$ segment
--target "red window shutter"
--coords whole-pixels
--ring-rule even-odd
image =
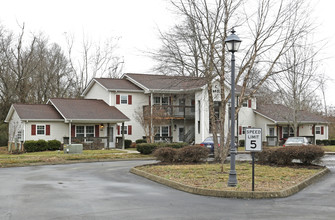
[[[243,134],[242,133],[242,126],[239,126],[239,135]]]
[[[128,135],[132,135],[132,126],[130,125],[128,125]]]
[[[315,133],[315,125],[313,125],[312,128],[312,135],[316,134]]]
[[[252,102],[250,98],[248,101],[248,107],[251,108],[252,104]]]
[[[116,104],[120,104],[120,95],[116,95]]]
[[[36,125],[34,124],[32,125],[31,126],[31,135],[36,135]]]
[[[131,105],[132,103],[132,95],[128,95],[128,104]]]
[[[95,125],[95,137],[99,137],[99,125]]]
[[[50,125],[46,125],[46,135],[50,135]]]
[[[75,137],[75,125],[72,125],[71,128],[71,137]]]
[[[324,126],[321,126],[321,135],[324,135]]]
[[[117,134],[120,135],[120,126],[118,124],[117,129]]]

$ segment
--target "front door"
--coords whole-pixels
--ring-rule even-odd
[[[269,136],[272,136],[268,138],[268,145],[271,146],[276,146],[276,138],[272,137],[275,136],[275,128],[271,127],[269,129]]]
[[[109,126],[109,148],[115,148],[115,126],[111,126],[110,128]]]
[[[179,140],[180,142],[184,142],[184,127],[179,127],[179,133],[178,137],[179,135]]]

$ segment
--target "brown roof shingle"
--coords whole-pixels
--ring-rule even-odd
[[[110,90],[120,90],[137,91],[142,91],[142,89],[132,83],[127,80],[123,79],[102,78],[95,78],[95,80],[107,89]]]
[[[257,109],[254,111],[269,118],[278,123],[279,122],[292,122],[293,120],[293,109],[292,109],[280,104],[259,104],[261,105],[257,105]],[[326,123],[329,121],[325,120],[322,116],[309,112],[305,111],[299,111],[298,116],[298,122],[303,123]]]
[[[53,104],[66,120],[94,120],[117,121],[126,121],[130,119],[115,107],[107,105],[104,101],[100,100],[90,99],[60,99],[54,98],[56,99],[50,99],[51,104]]]
[[[206,78],[195,77],[181,76],[175,76],[159,75],[143,74],[139,74],[129,73],[125,75],[125,77],[130,78],[136,81],[150,90],[188,90],[197,89],[205,85],[206,85],[207,81]]]
[[[53,106],[45,104],[13,104],[13,106],[15,110],[21,119],[26,120],[63,120],[62,116],[61,116]]]

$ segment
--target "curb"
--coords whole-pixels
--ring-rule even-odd
[[[259,199],[278,198],[282,198],[290,196],[300,191],[306,187],[317,181],[322,177],[331,171],[327,168],[322,169],[321,171],[311,177],[300,183],[287,189],[279,191],[266,192],[258,191],[260,192],[247,191],[243,192],[235,191],[229,191],[215,190],[205,189],[189,186],[154,175],[140,170],[135,167],[130,170],[131,174],[132,173],[143,177],[153,181],[170,187],[175,189],[194,194],[206,196],[220,197],[229,198],[252,199]]]

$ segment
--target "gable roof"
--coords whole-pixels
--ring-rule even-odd
[[[84,97],[93,86],[96,83],[103,87],[105,90],[110,91],[116,91],[139,92],[143,92],[143,90],[134,84],[129,81],[125,79],[104,78],[93,78],[88,85],[84,90],[82,94]]]
[[[129,121],[129,118],[116,108],[117,107],[107,105],[104,101],[100,100],[92,99],[67,99],[56,98],[48,100],[57,110],[62,116],[66,120],[76,122],[90,122],[90,121],[94,122],[98,121],[105,122],[120,122]]]
[[[53,106],[45,104],[13,104],[11,107],[5,120],[5,122],[9,122],[10,118],[11,118],[14,111],[16,111],[21,120],[30,120],[41,121],[45,120],[52,121],[63,121],[62,117]]]
[[[280,104],[259,104],[261,105],[257,105],[257,109],[253,111],[258,114],[262,116],[271,120],[276,123],[285,123],[292,122],[293,120],[293,115],[292,113],[293,109],[292,109]],[[322,117],[322,116],[312,113],[305,111],[299,111],[298,118],[298,122],[301,123],[327,123],[329,122]]]
[[[146,74],[140,74],[128,73],[123,76],[141,88],[145,90],[149,90],[158,92],[161,91],[177,92],[184,91],[190,91],[199,89],[203,86],[207,84],[206,78],[197,77],[179,76],[156,75]]]

